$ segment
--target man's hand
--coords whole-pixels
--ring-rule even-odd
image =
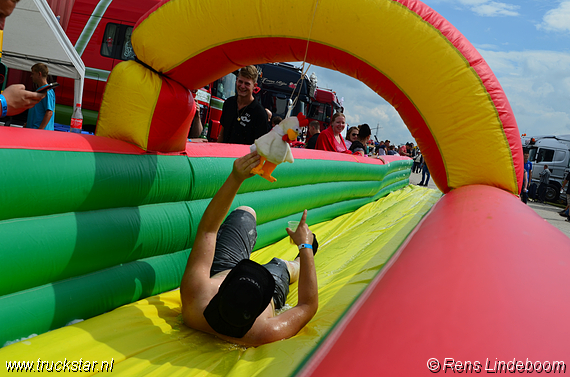
[[[296,231],[294,232],[289,228],[285,228],[290,237],[292,238],[296,245],[307,244],[312,245],[314,236],[306,223],[307,211],[306,208],[303,213],[302,217]]]
[[[246,179],[256,175],[251,173],[251,170],[257,166],[260,162],[260,158],[256,151],[255,151],[235,160],[234,162],[232,174],[239,182],[243,182]]]
[[[46,93],[40,93],[32,92],[25,90],[25,86],[21,84],[14,84],[5,89],[3,93],[2,93],[6,99],[8,107],[7,115],[9,116],[18,114],[34,106],[45,97]]]

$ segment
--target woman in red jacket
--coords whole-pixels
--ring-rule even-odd
[[[352,153],[348,151],[341,133],[344,129],[346,125],[346,120],[344,114],[338,112],[333,115],[332,119],[331,126],[321,132],[317,140],[316,149],[335,152],[344,153]]]

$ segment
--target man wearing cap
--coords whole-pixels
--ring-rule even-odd
[[[259,157],[255,151],[236,160],[230,175],[209,204],[199,224],[194,244],[183,276],[180,290],[184,323],[191,328],[213,334],[228,341],[249,346],[256,346],[292,337],[309,322],[318,309],[318,290],[314,259],[318,243],[306,223],[306,209],[296,231],[287,228],[288,234],[299,247],[299,255],[293,262],[275,258],[265,265],[261,265],[249,259],[257,237],[255,211],[249,207],[238,207],[224,220],[236,194],[244,180],[253,176],[250,171],[259,164]],[[275,309],[279,309],[285,304],[290,284],[298,280],[298,305],[278,315],[274,314]]]

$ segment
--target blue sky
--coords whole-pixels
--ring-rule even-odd
[[[445,17],[478,49],[497,77],[507,96],[515,114],[520,132],[530,135],[545,134],[570,134],[570,0],[424,0],[423,2]],[[349,125],[368,123],[380,139],[389,139],[393,142],[402,143],[413,139],[397,112],[385,101],[362,83],[343,74],[319,67],[312,66],[308,73],[316,72],[319,81],[318,85],[334,89],[344,100],[345,111]]]

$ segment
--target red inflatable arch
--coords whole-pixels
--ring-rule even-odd
[[[349,2],[338,0],[314,3],[302,1],[244,3],[213,0],[207,3],[171,0],[160,4],[139,21],[132,37],[133,47],[139,59],[171,81],[189,89],[198,88],[242,66],[266,62],[306,60],[311,63],[340,71],[365,83],[395,107],[408,127],[426,157],[435,182],[443,192],[466,185],[477,184],[495,186],[515,194],[519,192],[522,175],[522,158],[520,138],[510,105],[496,78],[475,48],[447,21],[418,0],[384,0]],[[119,98],[124,102],[125,96],[109,94],[107,90],[98,129],[118,120],[105,114]],[[112,132],[100,135],[117,137],[115,125]],[[138,75],[135,83],[140,86]],[[177,121],[187,127],[187,123]]]

